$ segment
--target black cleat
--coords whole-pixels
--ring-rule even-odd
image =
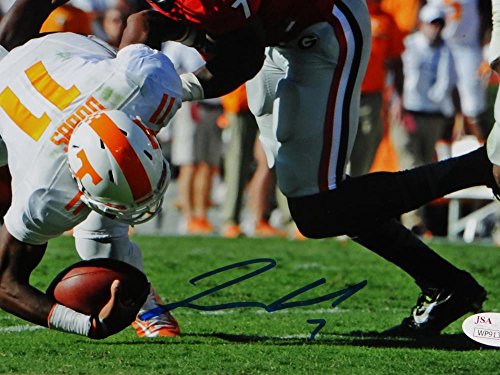
[[[473,287],[456,291],[452,291],[444,289],[426,288],[418,298],[416,306],[412,310],[411,315],[403,320],[401,324],[383,332],[382,335],[388,336],[409,337],[427,337],[437,335],[447,326],[467,313],[474,313],[480,311],[483,303],[486,299],[487,292],[478,283]]]

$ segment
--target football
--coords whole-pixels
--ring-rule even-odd
[[[135,302],[138,304],[138,308],[142,306],[149,290],[149,283],[146,277],[141,271],[126,263],[113,259],[103,258],[77,262],[61,272],[56,276],[49,286],[46,293],[59,303],[81,313],[88,315],[97,315],[111,297],[110,287],[113,281],[118,279],[121,283],[120,291],[121,303],[128,304]]]

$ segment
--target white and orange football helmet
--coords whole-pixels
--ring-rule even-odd
[[[92,209],[101,214],[128,224],[138,224],[149,220],[159,212],[167,186],[170,180],[170,171],[168,163],[163,156],[159,143],[151,131],[142,124],[139,119],[133,119],[123,112],[116,110],[105,110],[95,114],[83,121],[75,128],[70,140],[68,150],[69,167],[83,195],[81,199]]]

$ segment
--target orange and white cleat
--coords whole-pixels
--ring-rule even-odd
[[[151,338],[158,337],[174,337],[179,336],[181,332],[178,324],[175,318],[167,311],[157,316],[147,320],[143,320],[139,318],[140,314],[164,304],[153,288],[151,288],[151,291],[146,301],[132,325],[139,337],[147,337]]]

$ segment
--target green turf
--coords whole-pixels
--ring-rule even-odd
[[[500,351],[476,344],[461,332],[461,319],[447,328],[439,338],[418,341],[381,338],[375,333],[400,322],[415,302],[419,290],[403,272],[353,243],[332,240],[295,242],[273,239],[266,240],[205,238],[147,237],[135,236],[134,240],[143,248],[146,272],[161,296],[169,302],[179,302],[256,269],[264,264],[249,266],[215,275],[190,285],[191,278],[225,265],[257,258],[270,258],[276,261],[276,267],[264,273],[193,302],[204,306],[235,302],[258,302],[267,305],[302,287],[322,278],[326,278],[326,283],[297,297],[292,301],[313,299],[367,279],[368,285],[333,309],[328,301],[309,306],[292,308],[270,313],[259,307],[240,308],[213,312],[202,312],[186,307],[177,308],[173,313],[182,325],[183,337],[171,339],[138,339],[131,328],[105,340],[94,341],[81,337],[43,329],[27,331],[28,323],[0,311],[0,373],[35,374],[310,374],[498,374]],[[480,245],[457,245],[433,244],[437,251],[460,267],[473,273],[490,293],[484,310],[500,312],[500,254],[497,248]],[[71,237],[65,237],[51,242],[46,256],[32,277],[32,284],[44,290],[59,270],[78,260]],[[313,341],[309,337],[318,324],[308,324],[311,318],[327,322]]]

